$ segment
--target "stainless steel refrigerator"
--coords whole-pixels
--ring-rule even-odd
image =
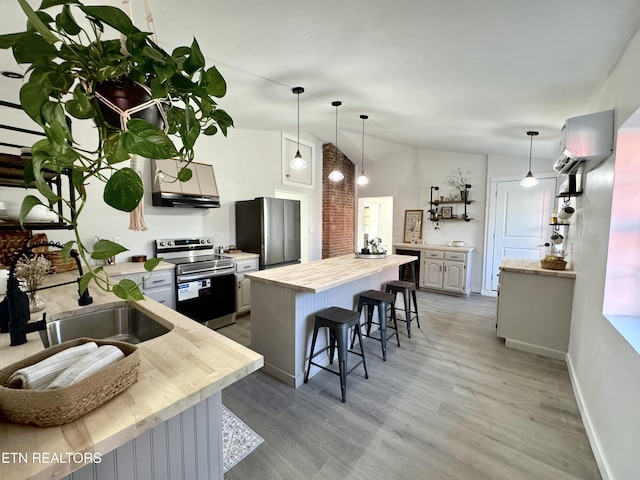
[[[300,262],[300,202],[296,200],[283,199],[264,197],[259,197],[252,200],[236,202],[236,247],[246,252],[256,253],[260,255],[259,265],[261,269],[277,267]]]

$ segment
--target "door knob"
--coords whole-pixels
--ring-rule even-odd
[[[550,243],[546,242],[545,244],[541,245],[538,246],[540,247],[544,247],[542,246],[546,247],[549,247],[550,245]]]

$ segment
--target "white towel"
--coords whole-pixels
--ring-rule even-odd
[[[78,360],[75,365],[71,366],[58,375],[45,389],[50,389],[66,387],[75,383],[87,377],[124,357],[123,352],[115,346],[111,345],[103,345],[93,352]]]
[[[22,368],[13,373],[9,379],[8,386],[12,388],[35,389],[44,389],[61,373],[86,355],[98,350],[98,345],[94,342],[88,342],[81,345],[68,348],[49,357],[33,365]]]

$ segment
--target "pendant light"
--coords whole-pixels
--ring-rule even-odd
[[[520,185],[524,187],[532,187],[537,185],[538,181],[532,173],[531,169],[532,157],[532,147],[533,137],[538,135],[540,133],[536,131],[527,131],[527,133],[530,137],[530,141],[529,164],[529,169],[527,175],[521,180]]]
[[[335,159],[337,162],[338,156],[338,107],[343,103],[340,101],[333,101],[332,106],[336,107],[336,112],[335,116],[336,120],[336,132],[334,148],[335,148]],[[336,182],[342,181],[345,178],[341,171],[336,168],[328,176],[329,180]]]
[[[298,96],[297,105],[297,151],[293,159],[289,162],[289,167],[295,170],[303,170],[307,168],[307,163],[302,156],[300,152],[300,94],[304,92],[304,87],[293,87],[292,92]]]
[[[362,157],[361,172],[359,176],[356,181],[357,184],[363,186],[369,183],[369,179],[366,176],[364,172],[364,125],[365,121],[369,117],[366,115],[359,115],[363,122],[362,133]]]

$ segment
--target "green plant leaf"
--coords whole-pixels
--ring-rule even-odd
[[[96,112],[84,91],[82,87],[78,84],[74,90],[73,96],[72,100],[67,101],[66,106],[67,112],[72,116],[79,119],[89,119],[96,116]]]
[[[45,40],[42,36],[33,33],[29,33],[20,36],[15,42],[13,46],[13,53],[14,57],[19,64],[39,63],[39,62],[54,59],[57,55],[57,49],[50,43]]]
[[[217,125],[211,124],[213,125],[209,125],[206,129],[204,129],[202,133],[209,136],[215,135],[217,133],[218,129],[216,126]]]
[[[193,174],[193,173],[190,169],[185,166],[185,167],[181,168],[178,173],[178,180],[182,182],[186,182],[188,181],[192,178]]]
[[[184,93],[188,93],[192,92],[196,90],[198,86],[192,81],[181,73],[175,73],[171,78],[171,83],[178,93],[182,94]]]
[[[24,198],[20,209],[20,213],[19,217],[21,226],[23,224],[24,220],[31,210],[37,205],[43,205],[40,199],[32,195],[29,195]]]
[[[117,243],[104,239],[100,239],[95,243],[93,251],[91,255],[91,259],[103,260],[116,255],[124,252],[129,250],[127,248]]]
[[[192,42],[190,54],[186,60],[183,65],[184,70],[190,75],[194,73],[205,66],[205,59],[202,53],[198,43],[195,37]]]
[[[174,157],[178,153],[175,146],[167,135],[163,131],[156,127],[141,119],[132,119],[127,124],[128,131],[122,134],[123,147],[130,153],[137,154],[146,158],[155,159],[166,159]]]
[[[142,181],[138,173],[130,168],[126,167],[114,172],[105,185],[103,196],[105,203],[118,210],[129,212],[133,211],[141,200],[144,193],[144,189]]]
[[[122,132],[118,132],[108,136],[103,145],[105,155],[106,155],[108,163],[112,165],[127,160],[131,157],[122,143]]]
[[[180,131],[180,135],[185,149],[190,150],[192,149],[200,133],[201,127],[196,117],[195,111],[191,105],[187,105],[184,111],[184,116]]]
[[[219,98],[223,97],[226,93],[227,86],[226,82],[215,66],[210,68],[206,71],[207,85],[207,90],[208,94],[213,96]]]
[[[75,241],[69,241],[64,244],[62,249],[61,251],[61,255],[62,259],[66,262],[66,260],[70,257],[70,253],[72,249],[75,244]]]
[[[54,6],[72,4],[77,4],[81,3],[77,0],[42,0],[42,2],[40,6],[40,9],[46,9]]]
[[[223,109],[218,109],[212,113],[211,116],[217,122],[219,127],[225,137],[227,134],[227,128],[233,126],[233,120]]]
[[[94,272],[90,271],[89,271],[82,276],[79,282],[79,289],[80,293],[82,293],[86,291],[90,282],[94,279]]]
[[[158,63],[163,64],[167,64],[167,58],[164,52],[162,52],[149,46],[145,46],[142,50],[142,55]]]
[[[22,86],[20,90],[20,103],[27,114],[37,123],[42,126],[44,126],[44,122],[41,113],[42,106],[48,99],[48,90],[45,86],[29,81]]]
[[[113,293],[120,298],[127,300],[137,301],[144,300],[144,296],[141,291],[138,285],[133,281],[129,279],[121,279],[118,284],[114,285],[113,289]]]
[[[81,31],[81,29],[74,19],[69,6],[65,5],[62,10],[60,14],[56,18],[56,23],[57,27],[70,35],[78,35]]]
[[[43,39],[52,44],[60,41],[50,30],[35,13],[27,1],[28,0],[18,0],[18,2],[27,17],[29,24],[41,35]]]
[[[0,35],[0,48],[3,49],[11,48],[21,36],[28,34],[25,32],[16,33]]]
[[[87,16],[92,17],[110,26],[120,32],[128,36],[140,31],[137,27],[135,27],[128,16],[119,8],[110,6],[87,6],[78,4],[79,7]]]
[[[159,264],[162,260],[162,258],[158,258],[154,257],[154,258],[149,259],[144,262],[144,266],[145,270],[150,272],[154,270]]]
[[[45,128],[47,135],[54,143],[63,144],[70,138],[70,132],[62,105],[56,102],[47,101],[43,105],[41,110],[43,119],[45,120]]]

